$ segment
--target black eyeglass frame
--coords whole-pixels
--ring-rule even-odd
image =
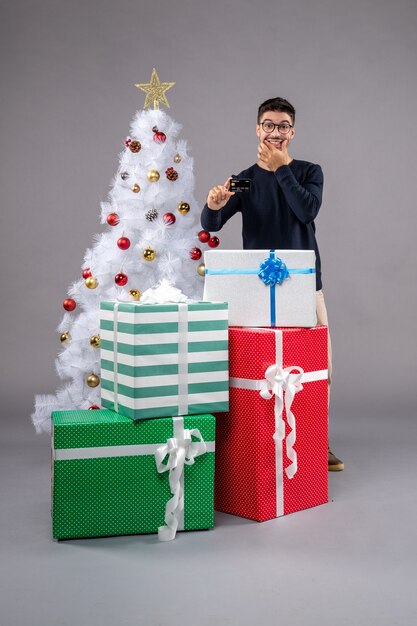
[[[264,120],[260,125],[264,131],[264,132],[271,133],[275,131],[275,128],[278,128],[279,132],[280,132],[285,135],[289,133],[292,128],[294,128],[295,127],[288,122],[282,122],[278,124],[276,124],[270,120]],[[264,124],[268,124],[273,125],[273,129],[269,130],[264,129]],[[281,129],[280,131],[280,126],[281,126],[285,125],[289,127],[287,131],[285,132],[284,133]]]

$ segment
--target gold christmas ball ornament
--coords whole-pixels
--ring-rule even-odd
[[[180,163],[182,159],[181,155],[177,153],[174,157],[174,163],[178,164],[179,163]]]
[[[141,296],[141,294],[139,290],[135,289],[131,289],[129,292],[129,296],[130,295],[132,299],[137,300],[139,300]]]
[[[153,261],[155,259],[156,255],[156,254],[155,250],[150,247],[147,247],[143,252],[143,256],[145,260],[149,261]]]
[[[147,174],[147,179],[148,177],[149,182],[156,182],[159,180],[160,176],[159,172],[158,171],[154,169],[150,169]]]
[[[98,285],[98,281],[97,280],[94,276],[90,276],[85,280],[85,284],[87,288],[91,289],[95,289]]]
[[[136,183],[132,186],[132,190],[134,193],[138,193],[140,191],[140,187],[138,183]]]
[[[87,377],[86,382],[89,387],[93,388],[97,387],[100,383],[100,378],[94,374],[92,374]]]
[[[178,204],[177,209],[181,214],[185,215],[190,211],[190,207],[189,203],[182,201]]]
[[[61,343],[65,343],[69,341],[71,338],[70,334],[67,330],[66,332],[64,332],[60,335],[60,339]]]
[[[197,273],[201,276],[205,276],[205,265],[204,263],[200,263],[197,268]]]
[[[94,348],[100,348],[100,336],[98,335],[94,335],[90,337],[90,345]]]

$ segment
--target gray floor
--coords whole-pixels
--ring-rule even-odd
[[[327,505],[261,524],[217,513],[215,530],[180,534],[174,542],[163,544],[151,535],[57,542],[50,539],[49,442],[47,436],[36,436],[28,422],[17,416],[2,426],[0,457],[1,501],[0,626],[45,626],[78,625],[99,626],[232,625],[272,624],[336,626],[350,625],[407,626],[417,623],[416,475],[411,460],[416,458],[417,424],[413,419],[352,418],[340,416],[333,438],[335,448],[348,465],[344,473],[330,475],[331,502]]]

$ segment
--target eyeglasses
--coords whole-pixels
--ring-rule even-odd
[[[277,127],[280,133],[284,135],[288,134],[290,130],[293,126],[287,122],[283,122],[278,124],[276,124],[269,120],[267,120],[263,122],[262,121],[261,126],[264,132],[269,133],[273,132]]]

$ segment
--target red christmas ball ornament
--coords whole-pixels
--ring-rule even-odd
[[[131,243],[129,239],[126,237],[120,237],[117,242],[117,246],[122,250],[126,250],[130,247]]]
[[[210,234],[209,232],[205,230],[202,230],[198,232],[198,237],[199,241],[203,243],[207,243],[208,242],[210,238]]]
[[[208,244],[211,248],[214,248],[218,246],[220,242],[219,238],[216,236],[214,236],[209,239]]]
[[[119,286],[123,286],[127,284],[128,280],[128,279],[127,275],[121,272],[119,272],[115,277],[114,279],[116,284]]]
[[[94,404],[95,405],[91,405],[88,410],[100,410],[100,407],[99,406]]]
[[[162,131],[158,131],[154,133],[153,140],[157,143],[163,143],[165,142],[167,138],[165,134],[166,133],[160,132]]]
[[[90,268],[84,268],[82,271],[82,276],[85,280],[86,279],[92,276],[92,271],[91,273]]]
[[[110,226],[114,226],[118,225],[120,221],[119,217],[117,213],[110,213],[107,217],[107,222]]]
[[[63,306],[66,311],[73,311],[76,307],[76,301],[71,298],[67,298],[69,299],[65,299],[63,303]]]
[[[163,222],[167,225],[171,225],[175,223],[176,219],[175,215],[173,213],[169,212],[163,215]]]
[[[201,258],[202,254],[201,250],[199,248],[195,247],[190,250],[190,256],[192,260],[198,260]]]

